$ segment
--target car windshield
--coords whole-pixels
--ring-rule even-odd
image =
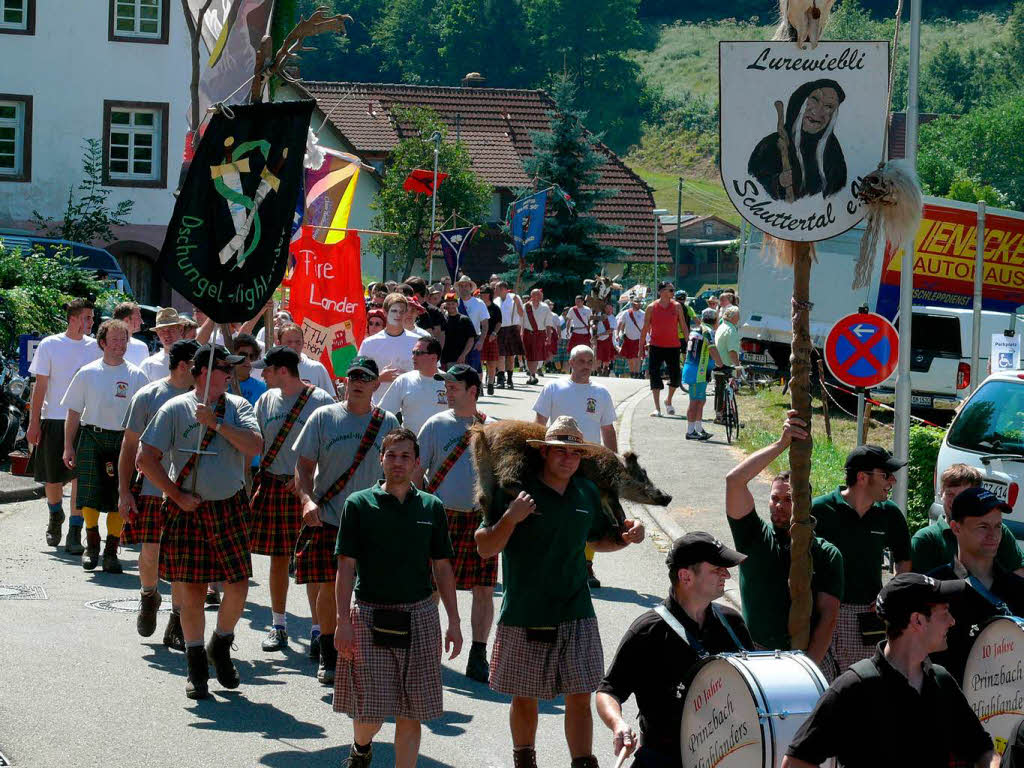
[[[994,454],[1024,454],[1024,381],[993,380],[985,383],[964,407],[950,427],[947,440],[950,445],[962,449]]]

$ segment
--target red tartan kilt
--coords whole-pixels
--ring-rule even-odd
[[[569,338],[567,348],[569,354],[575,346],[582,345],[590,347],[592,346],[591,338],[588,333],[572,333]]]
[[[549,328],[547,333],[546,350],[547,359],[554,356],[558,353],[559,332],[552,328]]]
[[[168,581],[189,583],[236,582],[251,577],[252,571],[247,529],[248,501],[242,489],[231,498],[217,501],[204,501],[194,512],[186,512],[168,499],[165,507],[166,523],[161,540],[160,563],[160,576]]]
[[[598,362],[603,363],[611,363],[615,357],[615,350],[611,336],[605,339],[598,339],[597,344],[596,357]]]
[[[129,516],[124,526],[121,537],[121,543],[125,545],[144,544],[159,544],[164,524],[163,498],[158,496],[136,496],[136,503],[138,514]]]
[[[477,586],[493,587],[497,584],[498,566],[498,559],[496,555],[488,559],[481,558],[477,551],[475,540],[475,533],[480,523],[480,512],[465,512],[447,509],[448,529],[454,552],[453,566],[456,582],[456,589],[467,590]]]
[[[337,527],[324,523],[321,527],[303,526],[299,534],[295,549],[296,561],[295,582],[299,584],[333,582],[337,574],[337,557],[335,553],[338,531]]]
[[[547,341],[545,331],[535,331],[523,330],[523,342],[525,350],[526,359],[529,361],[543,361],[547,356],[546,351]]]
[[[618,354],[619,357],[626,359],[634,359],[639,358],[639,339],[632,339],[624,338]]]
[[[480,355],[482,362],[494,362],[498,360],[499,356],[498,346],[496,334],[491,334],[485,341],[482,347]]]
[[[258,473],[253,492],[249,522],[250,551],[254,554],[274,556],[289,556],[293,553],[302,523],[302,513],[301,504],[295,494],[288,490],[284,481],[267,473]]]

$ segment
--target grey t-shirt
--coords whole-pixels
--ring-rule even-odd
[[[461,418],[456,416],[451,408],[429,418],[421,429],[418,438],[420,449],[420,461],[429,482],[459,442],[467,430],[475,422],[472,417]],[[473,463],[471,449],[467,448],[452,467],[434,494],[439,497],[447,508],[463,511],[471,511],[477,506],[475,496],[476,471]]]
[[[191,455],[184,450],[195,451],[200,436],[206,430],[194,417],[199,400],[193,391],[168,400],[158,411],[143,433],[140,441],[159,450],[166,456],[170,455],[171,469],[169,476],[174,480]],[[207,449],[216,454],[200,456],[193,470],[196,484],[194,493],[204,500],[216,501],[230,498],[243,488],[246,459],[222,434],[215,434]],[[223,423],[260,434],[259,426],[251,406],[244,398],[226,393],[226,406]],[[184,490],[191,492],[193,476],[185,480]]]
[[[190,388],[178,388],[171,385],[169,377],[144,386],[135,394],[130,403],[124,421],[123,428],[131,430],[141,436],[146,428],[162,405],[174,397],[188,392]],[[144,476],[140,495],[161,497],[162,493],[149,479]],[[170,456],[165,452],[161,462],[167,472],[170,468]]]
[[[264,454],[269,451],[285,420],[298,398],[299,394],[288,397],[283,396],[279,388],[269,389],[257,399],[254,410],[264,438]],[[320,407],[334,404],[334,398],[324,390],[314,386],[313,391],[271,465],[269,471],[273,474],[280,475],[293,474],[297,457],[294,449],[295,441],[311,414]]]
[[[317,466],[314,478],[314,500],[319,498],[351,465],[371,418],[372,410],[364,415],[354,415],[347,410],[344,403],[337,403],[316,410],[312,413],[292,447],[298,456],[315,461]],[[346,499],[351,493],[371,487],[383,476],[380,461],[381,447],[384,437],[392,430],[400,426],[395,416],[386,411],[384,418],[374,442],[351,479],[341,491],[320,508],[319,516],[322,521],[336,527],[340,525],[340,514]]]

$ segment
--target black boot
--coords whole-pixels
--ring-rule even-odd
[[[506,388],[509,390],[514,390],[513,379],[513,375],[510,370],[507,375],[506,384]]]
[[[486,388],[488,395],[493,395],[495,386],[493,379],[487,383]]]
[[[163,636],[163,644],[172,650],[185,651],[183,632],[180,621],[180,614],[172,608],[172,611]]]
[[[186,655],[188,675],[185,689],[188,699],[203,699],[208,697],[209,693],[208,689],[209,671],[206,650],[201,646],[187,648]]]
[[[599,764],[596,757],[592,755],[574,758],[571,760],[571,768],[599,768]]]
[[[496,373],[497,378],[497,382],[496,386],[500,389],[505,389],[505,372],[500,370]]]
[[[89,571],[93,571],[99,562],[101,540],[98,527],[86,528],[86,547],[82,556],[82,568]]]
[[[148,595],[144,590],[140,595],[140,609],[137,618],[137,631],[140,636],[144,637],[148,637],[152,635],[156,627],[157,613],[162,602],[162,598],[159,592],[155,589]]]
[[[513,760],[514,768],[537,768],[535,747],[520,747],[513,750]]]
[[[334,645],[334,633],[329,634],[321,634],[320,639],[320,660],[318,670],[317,678],[320,683],[329,686],[333,686],[335,677],[335,671],[337,660],[337,651]]]
[[[466,676],[481,683],[487,684],[489,680],[489,667],[486,656],[486,643],[481,643],[473,642],[470,651],[466,669]]]
[[[117,552],[120,540],[120,536],[114,536],[108,533],[102,559],[102,571],[114,574],[122,574],[123,570],[122,566],[117,556]]]
[[[234,639],[234,634],[222,636],[215,633],[211,637],[206,646],[206,654],[209,660],[214,666],[217,679],[222,686],[229,689],[237,688],[240,683],[240,677],[230,658],[231,647]]]
[[[49,520],[45,535],[47,546],[59,546],[62,532],[62,524],[65,519],[65,514],[62,508],[56,511],[50,511],[49,516]]]
[[[370,768],[372,761],[372,743],[365,752],[357,752],[353,743],[348,757],[341,768]]]
[[[64,546],[66,553],[74,555],[80,555],[84,552],[84,548],[81,542],[82,526],[71,524],[69,526]]]

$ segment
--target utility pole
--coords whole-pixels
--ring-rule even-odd
[[[680,257],[681,221],[683,182],[683,177],[680,176],[678,180],[677,209],[677,219],[675,249],[673,280],[677,279],[679,271]]]
[[[442,137],[440,131],[435,131],[429,139],[434,142],[434,157],[433,180],[431,197],[432,201],[431,222],[426,258],[428,263],[428,284],[432,282],[432,246],[435,227],[436,216],[438,164],[439,160],[439,148]]]
[[[654,289],[657,290],[658,280],[658,249],[660,224],[660,216],[668,213],[667,209],[656,208],[652,210],[654,222],[654,255],[653,259],[654,271]]]

